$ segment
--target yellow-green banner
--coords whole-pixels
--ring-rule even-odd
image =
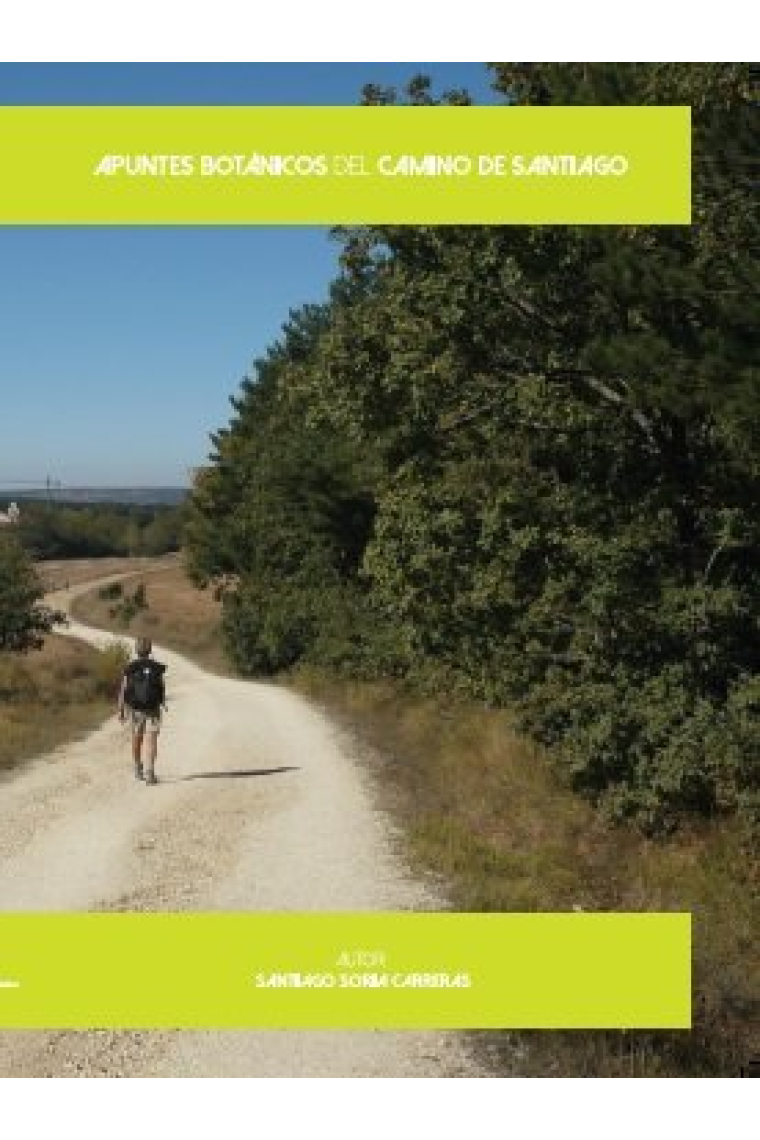
[[[0,224],[367,224],[371,223],[472,224],[688,224],[690,220],[690,108],[684,107],[4,107],[0,108]]]
[[[432,913],[214,913],[7,913],[0,915],[0,1026],[15,1028],[308,1028],[604,1028],[689,1028],[691,1023],[691,923],[689,914],[580,913],[512,914]]]

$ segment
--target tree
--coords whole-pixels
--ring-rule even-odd
[[[50,633],[55,625],[65,622],[64,614],[40,604],[44,589],[17,537],[3,534],[0,537],[0,651],[24,652],[42,647],[45,634]]]
[[[619,814],[636,814],[650,828],[669,826],[683,811],[715,812],[758,802],[760,756],[751,716],[760,673],[760,371],[758,367],[758,221],[752,172],[759,127],[746,65],[495,65],[496,84],[511,103],[689,103],[694,117],[694,225],[690,227],[370,227],[345,234],[345,271],[364,286],[350,304],[337,307],[302,388],[310,403],[381,459],[375,526],[362,563],[372,593],[418,666],[495,703],[517,702],[528,728],[548,745],[577,787]],[[373,91],[373,101],[393,101],[391,93]]]
[[[214,434],[211,465],[198,474],[189,506],[185,540],[188,569],[198,585],[214,584],[223,596],[223,627],[228,650],[242,672],[271,674],[308,658],[326,639],[344,611],[360,604],[354,582],[374,514],[370,479],[357,451],[332,425],[309,422],[307,407],[299,399],[291,376],[309,364],[327,322],[327,307],[307,306],[291,314],[280,338],[254,366],[254,375],[243,382],[240,393],[232,399],[234,414],[230,425]]]
[[[494,64],[494,81],[509,103],[689,103],[694,121],[694,224],[690,227],[365,227],[341,232],[343,273],[315,324],[296,321],[235,403],[237,417],[215,439],[217,450],[196,494],[195,549],[199,571],[237,591],[225,617],[240,659],[274,671],[305,658],[365,670],[374,652],[388,667],[442,691],[455,684],[481,701],[514,707],[576,788],[617,816],[633,815],[651,830],[670,827],[687,812],[760,811],[760,410],[757,265],[758,221],[751,167],[758,149],[758,120],[745,65]],[[429,84],[417,78],[405,94],[409,104],[433,102]],[[329,655],[320,640],[326,613],[340,614]],[[395,92],[371,87],[366,103],[394,102]],[[370,510],[353,514],[365,494]]]

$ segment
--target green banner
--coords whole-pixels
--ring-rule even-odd
[[[688,224],[690,220],[690,109],[686,107],[4,107],[0,108],[0,224],[321,224],[417,223],[424,224]]]
[[[25,913],[0,915],[0,1027],[21,1028],[427,1028],[689,1028],[691,1023],[691,920],[688,914],[660,913],[483,914],[463,913]]]

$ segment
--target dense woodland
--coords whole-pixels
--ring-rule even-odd
[[[216,433],[210,464],[197,478],[187,528],[188,562],[197,582],[222,590],[226,643],[245,673],[268,675],[302,664],[357,677],[392,676],[411,686],[513,709],[574,786],[615,818],[634,818],[648,831],[668,830],[686,816],[741,812],[747,820],[760,817],[760,428],[758,216],[753,167],[760,149],[759,118],[747,66],[714,64],[495,64],[491,78],[506,104],[690,104],[694,112],[693,224],[689,227],[368,227],[341,231],[342,269],[326,304],[296,310],[234,398],[231,422]],[[366,102],[433,102],[430,86],[419,78],[402,94],[369,86]],[[468,103],[466,93],[450,92],[441,101]]]
[[[37,502],[23,502],[18,533],[30,556],[36,559],[80,558],[114,556],[152,556],[178,550],[182,531],[182,508],[165,506],[141,506],[121,504],[73,504]]]

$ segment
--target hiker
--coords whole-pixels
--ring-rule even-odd
[[[132,736],[132,750],[136,778],[145,780],[145,784],[154,785],[158,782],[155,773],[157,739],[160,729],[162,708],[166,708],[164,677],[166,666],[151,658],[152,644],[149,638],[139,637],[135,644],[136,659],[129,662],[124,672],[118,699],[118,716],[123,723],[128,707],[131,720]],[[146,747],[143,765],[142,749],[144,740]]]

